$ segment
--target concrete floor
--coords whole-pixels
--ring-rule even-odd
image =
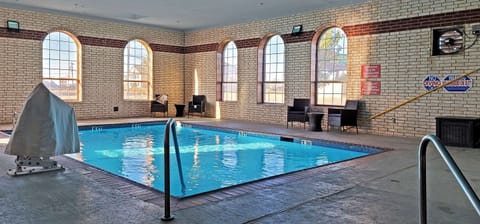
[[[175,219],[169,223],[349,223],[386,223],[393,224],[418,223],[417,150],[420,139],[377,136],[363,134],[341,133],[337,131],[323,132],[309,132],[298,126],[287,130],[284,125],[269,125],[230,121],[219,121],[211,119],[183,119],[184,121],[206,125],[226,127],[251,131],[350,143],[392,149],[379,154],[315,169],[294,180],[265,187],[215,201],[204,201],[195,206],[173,210]],[[159,223],[164,210],[158,204],[146,202],[103,184],[82,174],[84,170],[67,166],[65,171],[18,177],[6,176],[6,169],[14,167],[14,157],[0,153],[0,223]],[[469,203],[445,165],[432,147],[427,153],[428,197],[429,195],[428,210],[429,223],[480,223],[480,218]],[[480,192],[480,149],[448,147],[459,166],[476,191]],[[82,121],[78,124],[137,122],[152,120],[150,117],[149,118],[129,119]],[[5,136],[0,135],[0,152],[3,152],[7,140]],[[189,200],[194,204],[201,200],[194,197]],[[10,129],[5,124],[1,129]]]

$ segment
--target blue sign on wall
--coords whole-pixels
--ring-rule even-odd
[[[426,90],[430,90],[435,88],[441,85],[442,83],[441,79],[436,75],[427,75],[423,81],[423,86]]]
[[[473,80],[468,76],[465,77],[454,82],[448,85],[444,86],[444,89],[449,92],[466,92],[471,89],[473,84]],[[450,74],[450,75],[445,76],[443,80],[444,83],[454,79],[459,75],[454,74]]]

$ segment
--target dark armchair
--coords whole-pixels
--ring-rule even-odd
[[[357,100],[347,100],[345,106],[342,108],[328,108],[328,127],[333,126],[340,127],[341,130],[344,131],[344,126],[347,126],[356,127],[356,133],[358,134],[357,118],[358,110],[358,105],[359,101]]]
[[[156,101],[152,101],[151,104],[151,110],[152,116],[154,112],[162,112],[164,113],[164,117],[167,116],[168,116],[168,99],[166,102],[165,100],[163,104]]]
[[[293,104],[293,106],[289,106],[288,108],[287,115],[287,127],[288,129],[289,122],[293,122],[295,121],[304,123],[304,130],[305,128],[305,123],[308,122],[309,121],[307,113],[309,112],[310,106],[310,99],[294,99]]]
[[[204,95],[193,95],[192,101],[189,102],[188,107],[188,116],[190,116],[190,113],[195,113],[193,112],[200,113],[203,118],[204,112],[205,114],[206,100],[206,96]]]

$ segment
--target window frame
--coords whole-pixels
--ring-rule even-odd
[[[315,34],[312,40],[312,49],[311,54],[312,58],[311,85],[311,98],[314,99],[314,104],[321,106],[342,106],[345,104],[347,96],[348,67],[348,37],[345,31],[341,27],[335,26],[330,26],[319,29]],[[320,74],[319,62],[321,61],[325,62],[329,60],[321,60],[319,53],[321,49],[327,49],[319,47],[322,39],[327,32],[332,29],[336,29],[342,32],[343,37],[344,38],[340,39],[344,41],[342,45],[345,52],[344,61],[345,59],[344,78],[339,80],[335,79],[329,80],[325,79],[323,80],[319,79]],[[326,93],[321,93],[319,93],[318,89],[321,84],[342,84],[342,89],[340,95],[341,102],[335,105],[334,100],[333,101],[321,104],[319,103],[319,99],[322,95],[324,97]],[[327,93],[331,95],[333,100],[335,93],[335,91],[331,91],[331,93]],[[340,59],[335,58],[334,64],[335,66]]]
[[[67,31],[63,30],[55,30],[50,32],[43,38],[42,43],[42,82],[44,85],[46,80],[51,80],[53,81],[58,80],[59,82],[66,81],[74,81],[76,84],[75,94],[75,98],[65,98],[65,96],[59,95],[55,93],[56,91],[49,88],[50,91],[63,100],[67,102],[82,102],[82,81],[81,76],[82,72],[81,70],[82,66],[81,55],[81,44],[77,37],[73,34]],[[61,35],[65,35],[69,38],[67,42],[68,46],[68,50],[62,50],[61,42],[66,42],[61,40]],[[72,68],[62,69],[62,65],[66,62],[66,64],[76,63],[75,70],[72,70]],[[58,70],[58,77],[53,79],[50,75],[53,70]],[[62,71],[71,71],[70,75],[73,77],[62,77]],[[52,68],[52,60],[58,60],[58,69]],[[51,58],[52,51],[58,51],[58,58]],[[52,42],[58,42],[57,50],[51,47]],[[58,32],[58,40],[54,40],[52,41],[51,37]],[[72,42],[75,47],[74,52],[70,48]],[[75,61],[70,58],[72,52],[75,56]],[[48,61],[48,68],[45,67],[45,61]],[[48,70],[48,77],[46,77],[45,71]],[[64,57],[66,53],[68,59],[67,61]],[[48,48],[45,47],[47,40],[48,42]],[[47,59],[44,54],[48,54],[49,56]],[[46,51],[47,49],[48,53]]]
[[[285,78],[286,59],[285,61],[286,46],[285,41],[280,34],[273,33],[267,35],[261,40],[260,45],[258,51],[258,67],[257,94],[257,103],[262,104],[270,104],[281,105],[285,104]],[[283,91],[273,93],[276,95],[281,94],[282,96],[281,101],[270,102],[266,102],[266,85],[269,84],[276,85],[281,84]],[[278,46],[276,49],[276,53],[268,54],[268,51],[271,46],[268,45],[275,39],[273,38],[278,38],[278,41],[274,45],[282,45],[283,51],[278,53]],[[275,65],[275,71],[278,71],[279,66],[281,66],[281,72],[275,72],[267,73],[267,65]],[[272,63],[273,60],[267,60],[269,56],[274,56],[272,55],[277,55],[276,63]],[[275,73],[276,80],[267,80],[267,76]],[[281,73],[283,81],[278,81],[278,74]],[[278,55],[281,55],[281,63],[278,63]]]
[[[124,48],[123,59],[124,57],[123,66],[122,93],[124,101],[149,101],[153,100],[153,67],[152,62],[153,64],[153,56],[152,51],[149,45],[146,41],[139,39],[133,39],[128,41]],[[130,53],[130,48],[131,50],[130,44],[133,44],[135,42],[139,43],[142,46],[146,53],[147,66],[146,64],[147,71],[146,74],[147,78],[146,80],[130,79],[126,79],[126,77],[130,77],[131,74],[127,75],[130,65],[136,65],[130,63],[130,58],[141,58],[142,61],[144,57],[139,57],[136,55],[132,56]],[[125,83],[142,83],[146,84],[146,91],[145,98],[137,99],[139,98],[127,98],[126,95]],[[145,76],[143,73],[143,67],[139,77]],[[133,48],[134,50],[140,48]],[[142,54],[143,52],[139,53]]]
[[[220,46],[217,52],[217,64],[220,64],[217,68],[217,100],[225,102],[238,102],[238,48],[233,40],[225,40]],[[229,45],[234,47],[230,50],[234,50],[233,57],[229,57],[235,61],[234,66],[228,66],[234,68],[234,79],[237,81],[226,81],[226,76],[231,75],[224,70],[226,70],[226,66],[225,62],[226,58],[226,51],[229,50]],[[231,93],[235,93],[237,99],[226,99],[224,93],[225,95],[225,84],[235,84],[236,88],[235,92],[231,91]]]

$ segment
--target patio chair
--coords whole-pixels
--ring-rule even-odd
[[[190,115],[190,113],[200,113],[202,117],[204,116],[206,104],[206,96],[204,95],[193,95],[192,99],[193,100],[189,102],[188,107],[188,118]]]
[[[343,128],[346,126],[356,127],[356,133],[358,134],[357,116],[358,112],[358,105],[359,101],[357,100],[347,100],[345,106],[342,108],[328,108],[328,127],[333,126],[340,127],[341,131],[347,130]]]
[[[151,104],[151,109],[152,117],[154,112],[162,112],[164,113],[164,117],[168,116],[168,99],[166,102],[165,100],[163,104],[162,104],[156,101],[152,101]]]
[[[307,113],[309,112],[310,106],[310,99],[294,99],[293,104],[293,106],[288,106],[287,115],[287,128],[288,128],[290,122],[301,122],[304,124],[304,130],[305,128],[305,123],[309,121],[309,119]],[[293,123],[292,124],[293,127]]]
[[[153,117],[154,112],[162,112],[164,113],[164,117],[168,116],[168,102],[166,94],[161,96],[157,94],[156,96],[156,100],[152,101],[151,102],[151,112]]]

